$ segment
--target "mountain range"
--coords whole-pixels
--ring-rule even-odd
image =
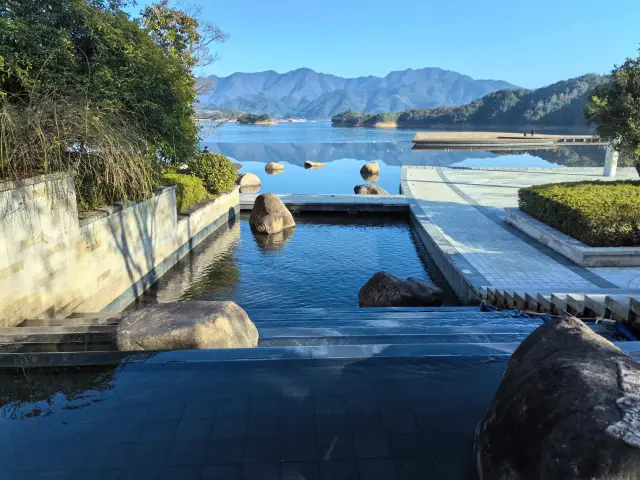
[[[361,113],[350,109],[332,118],[333,124],[339,126],[373,126],[379,123],[394,122],[397,126],[410,128],[419,127],[465,125],[489,127],[506,126],[548,126],[585,127],[583,109],[594,87],[607,81],[608,77],[594,74],[589,74],[579,77],[562,81],[535,90],[519,89],[505,89],[490,93],[481,98],[461,106],[440,106],[435,108],[409,109],[399,113]]]
[[[312,119],[328,119],[338,113],[350,109],[366,113],[397,112],[410,109],[432,108],[444,105],[464,105],[495,91],[517,87],[505,81],[497,80],[478,80],[462,74],[437,68],[410,69],[392,72],[384,77],[369,76],[354,78],[344,78],[329,74],[319,73],[306,67],[282,74],[272,71],[253,73],[235,73],[227,77],[208,76],[198,79],[200,86],[208,86],[199,96],[197,108],[201,110],[218,110],[266,113],[273,117],[298,117]]]

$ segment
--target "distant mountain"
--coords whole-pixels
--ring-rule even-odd
[[[365,114],[354,111],[347,111],[332,117],[333,125],[344,126],[360,125],[367,126],[382,122],[396,121],[399,127],[425,127],[441,125],[503,126],[549,126],[584,127],[583,108],[595,86],[607,81],[607,77],[594,74],[588,74],[580,77],[559,82],[535,90],[515,89],[507,89],[494,92],[465,105],[420,109],[409,109],[398,114]]]
[[[477,80],[462,74],[437,68],[429,68],[392,72],[383,78],[372,76],[347,79],[303,68],[282,74],[272,71],[253,73],[235,73],[227,77],[210,76],[199,79],[200,83],[211,85],[212,89],[198,97],[198,109],[207,110],[220,109],[242,111],[253,113],[266,113],[273,117],[289,115],[314,119],[330,118],[337,113],[350,109],[371,113],[390,111],[400,111],[412,108],[429,108],[444,105],[463,105],[497,90],[516,87],[508,82],[496,80]]]

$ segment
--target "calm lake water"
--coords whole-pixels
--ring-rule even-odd
[[[259,176],[262,182],[261,193],[306,193],[313,194],[336,193],[353,193],[353,186],[366,183],[359,173],[361,166],[368,162],[375,161],[379,163],[381,171],[380,177],[375,183],[392,193],[398,193],[401,166],[406,165],[481,167],[537,167],[604,166],[605,149],[597,146],[579,147],[563,147],[551,150],[538,150],[511,152],[505,151],[462,150],[438,151],[412,150],[412,140],[417,130],[333,127],[327,122],[309,123],[284,123],[274,126],[252,126],[228,124],[214,130],[206,131],[203,142],[212,151],[219,152],[243,164],[242,172],[251,172]],[[267,174],[263,167],[271,161],[285,164],[284,172],[274,175]],[[320,169],[304,170],[305,160],[325,163],[327,167]]]
[[[227,226],[222,227],[179,262],[146,292],[132,308],[155,302],[165,303],[188,299],[203,300],[233,300],[245,309],[301,307],[356,307],[358,303],[358,292],[373,274],[381,270],[386,270],[401,278],[416,277],[432,281],[447,291],[448,305],[456,304],[455,296],[420,243],[414,237],[406,219],[395,216],[368,216],[296,214],[296,227],[287,231],[282,235],[254,235],[250,230],[247,214],[241,214],[239,219]]]

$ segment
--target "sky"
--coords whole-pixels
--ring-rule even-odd
[[[187,0],[202,6],[202,20],[215,23],[230,35],[227,43],[214,47],[220,60],[199,73],[227,76],[235,72],[251,72],[274,70],[280,73],[304,67],[344,77],[373,75],[382,77],[392,71],[412,68],[437,67],[462,73],[476,78],[505,80],[522,87],[535,88],[587,73],[606,73],[630,56],[637,56],[640,45],[640,31],[637,26],[640,15],[640,0],[467,0]],[[139,0],[137,11],[149,1]]]

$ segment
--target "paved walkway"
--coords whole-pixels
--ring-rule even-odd
[[[431,167],[407,167],[403,172],[403,189],[414,197],[421,214],[420,221],[432,237],[440,235],[435,240],[442,250],[448,253],[461,272],[470,279],[473,287],[490,286],[508,289],[545,292],[566,291],[593,293],[600,289],[640,289],[640,268],[618,267],[583,268],[510,226],[504,222],[504,207],[517,207],[517,190],[534,184],[589,180],[609,180],[602,176],[602,168],[530,169],[466,169]],[[618,169],[617,179],[638,179],[635,168]]]

